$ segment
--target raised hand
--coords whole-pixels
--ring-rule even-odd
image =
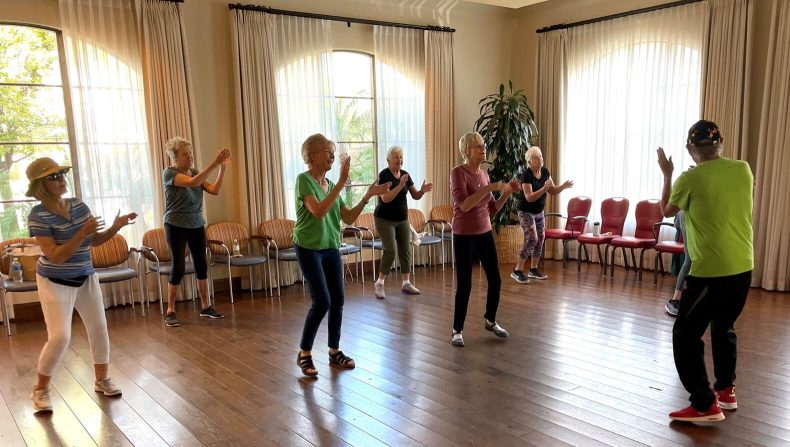
[[[658,163],[661,170],[665,178],[666,177],[671,177],[674,170],[674,165],[672,161],[672,157],[667,158],[663,149],[660,146],[657,150],[658,158]]]
[[[135,223],[134,221],[138,215],[134,212],[123,215],[120,214],[120,209],[114,219],[112,227],[116,230],[120,229],[127,225]]]
[[[433,187],[433,184],[431,183],[426,183],[425,179],[421,187],[420,191],[423,192],[423,193],[432,191]]]
[[[407,174],[402,174],[399,181],[399,186],[407,185],[406,184],[409,178],[409,175]]]
[[[385,193],[389,191],[392,182],[388,182],[381,185],[374,183],[369,186],[367,193],[368,197],[377,196]]]
[[[100,224],[98,219],[94,216],[90,216],[85,222],[81,228],[80,227],[79,233],[83,239],[93,234],[99,230]],[[103,227],[103,220],[100,225]]]
[[[223,165],[231,159],[231,154],[230,149],[226,148],[222,148],[217,151],[214,161],[214,165]]]
[[[521,189],[521,184],[519,180],[517,179],[512,179],[508,184],[511,193],[515,193]]]
[[[574,184],[575,183],[571,180],[566,180],[561,186],[562,189],[565,189],[572,188]]]
[[[343,185],[347,183],[349,175],[351,160],[351,156],[349,155],[341,159],[340,174],[338,181],[338,184]]]

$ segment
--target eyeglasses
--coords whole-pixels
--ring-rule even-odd
[[[474,144],[476,145],[469,146],[469,149],[479,148],[483,150],[487,150],[487,146],[483,144]]]
[[[46,180],[51,181],[59,181],[65,178],[66,175],[68,171],[66,170],[61,170],[61,171],[49,175],[45,177]]]

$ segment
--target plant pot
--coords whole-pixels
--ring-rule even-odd
[[[519,253],[524,243],[524,236],[520,225],[501,225],[498,230],[494,228],[494,235],[498,260],[500,264],[515,264],[518,259]]]

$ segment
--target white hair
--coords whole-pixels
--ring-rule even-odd
[[[531,159],[536,153],[540,153],[542,156],[542,152],[539,146],[532,146],[526,151],[525,155],[525,159],[528,165],[531,167],[530,163]]]
[[[399,153],[403,156],[403,148],[400,146],[397,145],[390,147],[387,153],[386,159],[389,161],[390,160],[390,156],[395,153]]]
[[[303,142],[301,149],[301,153],[303,160],[308,166],[311,164],[310,157],[312,154],[320,152],[326,149],[335,150],[335,144],[323,135],[319,133],[310,136]]]
[[[458,144],[459,150],[462,157],[465,163],[467,161],[470,154],[469,148],[476,145],[486,145],[481,135],[477,132],[468,132],[461,137]]]

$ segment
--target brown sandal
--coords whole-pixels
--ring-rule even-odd
[[[330,364],[335,364],[342,368],[347,369],[355,369],[355,361],[351,358],[345,355],[344,355],[342,351],[337,351],[335,354],[329,353],[329,360]]]
[[[311,355],[306,355],[302,356],[299,352],[297,355],[297,364],[301,369],[302,373],[306,376],[310,377],[314,377],[318,375],[318,372],[313,363]]]

